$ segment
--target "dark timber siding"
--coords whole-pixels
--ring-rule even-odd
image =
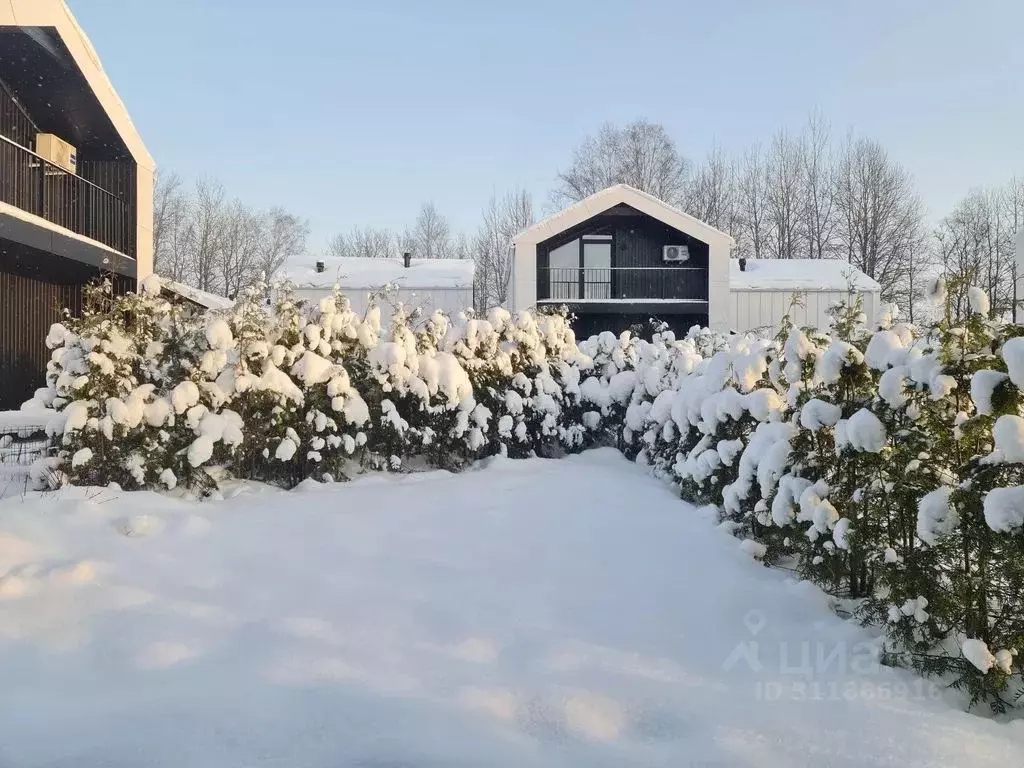
[[[0,141],[0,200],[104,244],[134,258],[136,251],[137,211],[137,166],[99,105],[88,100],[89,87],[78,81],[73,71],[59,67],[51,72],[54,61],[33,59],[39,46],[19,31],[0,28],[0,135],[17,146]],[[42,163],[33,153],[38,132],[54,133],[76,147],[78,161],[77,174],[66,174]]]
[[[674,229],[626,205],[619,205],[537,245],[537,299],[552,298],[549,289],[551,251],[578,238],[599,234],[612,236],[611,280],[608,297],[619,299],[666,298],[708,300],[708,277],[709,249],[707,244]],[[688,261],[680,264],[663,262],[664,245],[688,245],[690,257]]]
[[[61,319],[65,306],[75,315],[82,310],[82,287],[98,273],[76,262],[5,240],[0,239],[0,409],[16,408],[31,396],[34,390],[45,383],[45,370],[51,353],[44,344],[51,324]],[[122,291],[131,287],[135,281],[119,277],[117,289]]]
[[[708,264],[708,245],[651,219],[642,219],[633,223],[620,225],[615,228],[614,235],[616,246],[613,258],[615,267],[662,267],[666,265],[662,258],[662,250],[665,245],[689,245],[690,260],[679,266],[707,268]]]
[[[708,245],[649,218],[644,218],[619,223],[614,229],[613,267],[619,268],[616,272],[617,285],[613,286],[613,296],[642,297],[651,281],[651,275],[642,271],[629,271],[629,268],[677,268],[698,267],[706,270],[708,266]],[[708,298],[707,273],[681,269],[677,277],[668,272],[660,276],[669,280],[679,298]],[[679,265],[663,262],[663,249],[664,245],[689,245],[690,260]]]

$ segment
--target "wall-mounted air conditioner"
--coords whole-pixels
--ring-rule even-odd
[[[685,262],[689,260],[689,255],[688,246],[684,245],[665,245],[663,248],[663,262]]]
[[[73,174],[77,174],[77,155],[75,147],[53,134],[39,133],[36,137],[36,153],[51,163]]]

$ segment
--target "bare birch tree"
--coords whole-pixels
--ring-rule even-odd
[[[229,200],[223,186],[214,181],[199,181],[190,192],[183,191],[180,179],[172,175],[158,181],[154,204],[154,231],[155,271],[162,276],[190,284],[208,292],[231,295],[265,275],[270,278],[285,261],[305,253],[309,227],[307,222],[279,208],[263,211],[256,210],[238,200]]]
[[[446,258],[450,255],[451,245],[451,236],[449,223],[445,217],[440,214],[433,202],[427,202],[422,205],[411,234],[414,256],[427,259],[440,258]]]
[[[742,169],[738,172],[736,196],[737,220],[738,231],[732,232],[737,242],[737,255],[757,259],[764,258],[767,253],[766,241],[767,236],[765,189],[766,184],[764,162],[758,145],[754,145],[744,155]]]
[[[194,196],[190,203],[188,212],[189,250],[189,281],[199,289],[210,292],[218,292],[218,263],[223,242],[223,223],[226,211],[226,195],[223,187],[218,183],[203,180],[197,183]]]
[[[261,245],[266,236],[266,224],[264,217],[252,211],[238,201],[234,201],[224,212],[220,224],[218,266],[219,276],[218,288],[226,296],[235,296],[246,286],[258,279],[261,271],[260,254]]]
[[[1016,320],[1016,314],[1024,297],[1020,283],[1024,276],[1020,271],[1017,263],[1016,252],[1018,238],[1024,238],[1024,178],[1015,176],[1011,180],[1005,189],[1003,204],[1006,208],[1007,216],[1006,221],[1010,231],[1010,242],[1007,249],[1012,253],[1012,275],[1013,283],[1011,300],[1013,315],[1011,319]]]
[[[838,220],[835,202],[835,165],[832,157],[829,126],[819,114],[815,113],[810,117],[800,144],[800,155],[804,212],[802,218],[806,246],[802,250],[808,258],[816,259],[831,258],[837,255],[838,244],[836,240]]]
[[[305,253],[307,241],[310,229],[307,221],[277,206],[262,215],[264,221],[263,234],[258,251],[260,272],[268,278],[276,273],[286,262],[294,259]]]
[[[157,173],[154,186],[153,235],[154,259],[154,269],[159,273],[176,280],[184,279],[186,272],[186,263],[184,257],[184,251],[177,242],[186,211],[186,200],[182,187],[182,179],[176,174]]]
[[[376,258],[394,258],[400,256],[400,234],[384,228],[363,227],[354,227],[347,233],[336,235],[329,241],[326,252],[328,256],[345,257]]]
[[[493,195],[484,211],[482,224],[473,241],[473,257],[475,261],[475,301],[477,310],[483,312],[493,307],[505,304],[508,298],[514,254],[512,241],[516,234],[529,227],[534,221],[533,204],[528,192],[520,190],[508,194],[500,200]]]
[[[639,120],[621,128],[606,123],[595,136],[587,137],[574,153],[572,162],[566,170],[559,172],[552,200],[559,206],[581,200],[614,184],[626,183],[671,204],[682,203],[688,168],[688,162],[678,151],[674,142],[662,125]]]
[[[835,183],[835,203],[840,222],[840,234],[846,259],[860,270],[881,283],[883,300],[892,301],[898,297],[899,287],[907,282],[910,261],[917,251],[923,227],[923,212],[910,175],[898,164],[892,161],[878,142],[850,137],[840,156]]]
[[[734,166],[719,148],[715,148],[696,169],[686,188],[683,207],[687,213],[721,230],[735,234],[738,228],[737,186]]]
[[[803,153],[801,141],[793,138],[783,130],[774,136],[767,153],[765,165],[765,198],[767,256],[774,258],[796,258],[802,255],[799,242],[799,236],[803,228],[806,209],[803,193]]]
[[[948,277],[955,277],[984,289],[988,295],[993,316],[1009,315],[1019,298],[1018,273],[1016,262],[1016,235],[1024,225],[1024,192],[1020,180],[1012,179],[1006,186],[994,189],[972,191],[940,223],[935,232],[936,246],[943,273]],[[961,314],[968,311],[963,296],[956,296],[956,308]]]
[[[449,258],[454,259],[469,259],[473,258],[473,248],[470,239],[464,232],[460,232],[452,237],[450,247]]]

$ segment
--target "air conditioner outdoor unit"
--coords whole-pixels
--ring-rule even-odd
[[[689,260],[689,255],[688,246],[684,245],[665,245],[663,248],[663,261],[668,262],[685,262]]]
[[[53,134],[39,133],[36,137],[36,153],[51,163],[73,174],[77,174],[77,155],[75,147]]]

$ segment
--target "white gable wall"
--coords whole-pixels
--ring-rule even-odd
[[[760,290],[735,289],[731,293],[729,304],[729,330],[740,332],[750,331],[772,336],[779,331],[783,317],[789,312],[793,323],[799,327],[828,328],[831,319],[828,313],[830,307],[838,303],[851,301],[854,296],[847,291],[836,290],[808,291]],[[860,291],[863,310],[870,326],[877,320],[879,305],[879,292],[875,290]],[[794,293],[799,297],[800,304],[790,309]]]
[[[738,260],[730,261],[730,329],[738,332],[755,331],[773,334],[779,330],[783,316],[789,311],[795,326],[827,329],[830,323],[829,308],[838,303],[852,303],[857,295],[861,296],[863,310],[870,325],[879,317],[881,285],[845,261],[834,259],[768,259],[764,260],[747,260],[745,270]],[[795,295],[800,302],[790,310]]]
[[[728,319],[730,289],[729,276],[730,246],[725,244],[715,243],[709,245],[709,326],[712,330],[724,332],[728,330]]]

